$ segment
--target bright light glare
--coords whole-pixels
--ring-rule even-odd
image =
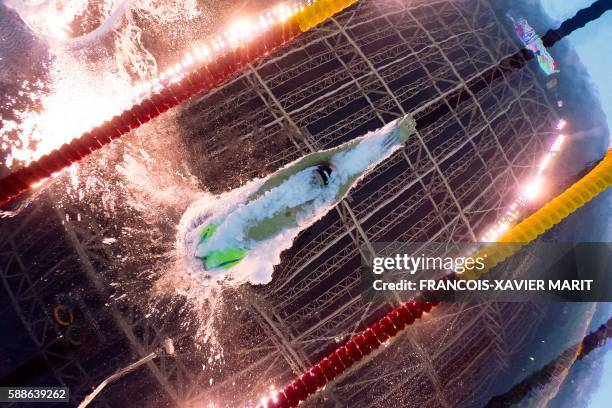
[[[564,141],[565,137],[565,136],[561,134],[558,137],[555,141],[551,147],[550,151],[551,153],[555,153],[559,152],[562,145]]]
[[[247,19],[241,18],[234,22],[227,31],[226,35],[230,42],[234,47],[239,42],[249,41],[252,37],[254,26],[254,24]]]
[[[263,14],[257,19],[252,19],[245,17],[241,17],[232,22],[224,33],[212,39],[205,45],[199,44],[190,50],[176,68],[171,68],[163,72],[158,78],[147,84],[142,84],[144,91],[135,98],[133,102],[135,103],[143,99],[147,94],[161,90],[160,85],[165,86],[179,81],[193,69],[195,62],[206,61],[211,61],[229,49],[234,49],[253,41],[254,37],[270,29],[273,25],[283,23],[303,9],[305,5],[311,5],[312,1],[296,1],[292,6],[285,4],[280,4]]]
[[[178,62],[152,80],[133,84],[126,83],[111,74],[114,70],[110,66],[94,73],[79,61],[62,50],[54,50],[59,56],[51,74],[54,78],[53,92],[42,97],[40,104],[42,108],[40,112],[16,112],[19,121],[5,121],[0,132],[1,139],[10,140],[5,135],[15,132],[17,140],[5,160],[6,166],[11,167],[17,162],[28,164],[105,121],[172,83],[178,82],[195,69],[196,64],[213,61],[218,55],[225,53],[228,49],[240,47],[276,25],[286,21],[313,1],[307,0],[279,4],[257,18],[241,17],[230,24],[227,31],[205,43],[200,43],[188,50]],[[41,13],[41,27],[45,27],[49,36],[56,38],[67,38],[70,34],[70,24],[81,11],[86,2],[69,0],[60,11]]]
[[[560,134],[555,140],[537,168],[535,178],[524,187],[521,192],[522,194],[509,206],[509,210],[485,233],[481,236],[481,241],[486,242],[494,242],[519,219],[520,214],[529,201],[533,201],[542,195],[545,181],[544,174],[551,161],[559,152],[565,139],[565,135]],[[562,118],[555,127],[559,130],[566,126],[566,121]]]
[[[135,91],[126,83],[121,81],[109,71],[94,72],[92,68],[79,62],[69,54],[57,50],[55,63],[50,74],[52,78],[52,92],[42,95],[31,93],[32,99],[39,98],[41,111],[33,111],[15,112],[19,122],[8,123],[0,131],[0,138],[12,139],[8,132],[12,130],[16,135],[16,141],[5,158],[5,164],[10,167],[19,162],[27,164],[50,152],[116,115],[129,106]]]
[[[565,127],[566,123],[567,122],[563,119],[562,119],[558,122],[557,127],[558,128],[556,129],[561,130]]]
[[[530,183],[526,185],[523,191],[523,194],[528,200],[532,200],[538,197],[541,193],[543,181],[541,178],[537,178]]]
[[[550,161],[551,157],[551,155],[547,155],[542,161],[540,165],[538,173],[541,173],[547,166]]]

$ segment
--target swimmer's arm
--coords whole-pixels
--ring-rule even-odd
[[[307,168],[329,163],[331,160],[332,156],[343,150],[349,150],[355,143],[351,142],[344,146],[323,151],[309,154],[300,159],[287,167],[281,169],[269,177],[264,183],[261,188],[256,191],[248,200],[252,200],[257,198],[281,184],[293,175]]]

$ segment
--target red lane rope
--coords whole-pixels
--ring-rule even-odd
[[[152,94],[130,108],[88,132],[22,168],[0,179],[0,206],[7,204],[36,184],[79,161],[88,155],[144,124],[195,95],[219,86],[244,66],[254,62],[298,36],[301,32],[296,18],[291,18],[284,22],[274,26],[253,41],[218,56],[214,60],[194,68],[179,81],[169,85],[157,93]]]
[[[260,406],[264,408],[285,408],[296,407],[300,402],[305,400],[327,384],[342,374],[349,368],[403,330],[440,303],[438,302],[410,301],[392,310],[324,358],[304,373],[296,378]]]

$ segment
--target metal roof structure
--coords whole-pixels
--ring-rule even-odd
[[[335,146],[411,112],[419,120],[445,104],[448,112],[420,130],[407,146],[369,174],[336,209],[301,234],[276,269],[272,283],[262,287],[244,287],[227,295],[226,303],[237,308],[223,312],[226,326],[218,335],[224,347],[224,363],[212,373],[202,369],[211,352],[188,346],[190,334],[175,318],[152,322],[139,307],[106,303],[114,276],[131,273],[113,260],[113,254],[100,242],[110,224],[90,213],[79,222],[83,209],[54,206],[48,192],[18,217],[0,226],[2,310],[11,310],[6,327],[25,326],[23,360],[11,376],[27,379],[32,367],[48,367],[32,382],[69,384],[75,405],[100,381],[125,364],[152,352],[169,336],[179,345],[176,357],[162,357],[146,364],[145,368],[102,393],[92,406],[123,406],[137,399],[140,406],[240,406],[253,404],[274,385],[279,386],[323,356],[332,347],[384,311],[388,305],[368,303],[361,298],[360,259],[373,256],[372,242],[407,241],[473,241],[500,215],[545,149],[546,135],[559,119],[538,72],[528,67],[472,93],[466,83],[481,80],[481,74],[521,47],[511,30],[488,0],[437,1],[365,0],[305,34],[288,47],[247,68],[228,84],[190,103],[178,116],[185,128],[192,168],[204,184],[219,171],[231,175],[228,186],[271,171],[309,152]],[[506,364],[542,314],[538,306],[518,304],[450,305],[437,310],[389,346],[307,402],[307,406],[346,406],[356,401],[365,406],[431,406],[482,405],[489,397],[483,391],[482,400],[474,400],[475,390],[484,390]],[[71,343],[65,318],[54,316],[58,305],[68,305],[88,329]],[[234,146],[248,146],[247,154],[257,158],[258,165],[241,169],[227,161],[237,153]],[[58,286],[71,289],[69,299],[56,294]],[[470,92],[470,98],[459,103],[459,93]]]
[[[194,129],[188,145],[205,157],[207,164],[223,151],[208,134],[241,135],[240,142],[253,146],[253,151],[265,151],[268,170],[273,170],[308,152],[334,146],[379,127],[409,112],[418,120],[443,103],[451,109],[427,128],[422,128],[406,148],[377,168],[333,211],[299,237],[295,245],[285,253],[270,285],[256,289],[258,301],[246,312],[263,327],[259,347],[244,351],[247,362],[228,371],[227,377],[209,391],[203,390],[202,400],[231,405],[244,403],[243,391],[228,401],[226,385],[250,383],[253,390],[267,390],[276,377],[285,379],[288,370],[300,371],[326,354],[333,339],[343,339],[377,315],[386,306],[366,303],[360,297],[360,258],[372,256],[372,242],[405,241],[473,241],[500,213],[530,171],[546,140],[543,136],[559,119],[539,76],[530,69],[519,71],[457,105],[456,94],[467,89],[466,82],[477,80],[483,71],[517,51],[517,45],[510,30],[487,1],[440,2],[364,1],[300,38],[293,46],[253,67],[226,86],[192,104],[185,113]],[[473,309],[456,304],[446,312],[456,318],[438,316],[434,333],[410,333],[399,345],[371,364],[357,370],[321,395],[343,406],[349,401],[360,401],[365,406],[381,406],[390,398],[400,398],[404,406],[448,406],[471,394],[464,381],[450,379],[449,372],[469,377],[486,365],[494,369],[494,361],[507,359],[528,329],[523,320],[505,319],[505,315],[537,313],[528,306],[489,305]],[[460,348],[446,338],[447,327],[463,327],[455,335]],[[376,382],[377,378],[395,376],[394,381]],[[407,391],[400,384],[419,381]],[[445,338],[445,347],[435,338]],[[196,170],[199,157],[193,154]],[[312,406],[324,406],[321,399]]]

